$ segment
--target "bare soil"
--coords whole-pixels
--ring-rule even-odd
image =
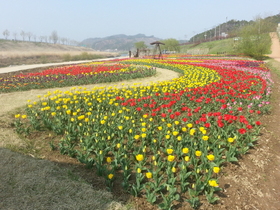
[[[115,200],[114,207],[101,204],[95,207],[98,209],[117,209],[126,208],[126,209],[151,210],[158,209],[146,202],[144,198],[135,198],[123,192],[121,186],[117,183],[114,187],[111,197],[105,194],[101,197],[97,197],[86,190],[89,185],[95,190],[104,190],[105,188],[103,180],[95,175],[94,171],[86,169],[74,159],[60,155],[58,151],[50,151],[48,142],[53,138],[46,133],[31,136],[33,140],[26,140],[15,135],[11,126],[11,117],[16,111],[15,109],[25,104],[27,99],[35,100],[37,95],[46,93],[48,90],[33,90],[27,92],[3,94],[0,95],[0,102],[1,106],[0,115],[0,147],[4,147],[27,154],[34,157],[46,159],[41,160],[24,156],[5,149],[0,149],[1,166],[0,175],[0,195],[1,201],[0,208],[7,209],[13,209],[25,202],[30,204],[22,205],[22,209],[75,209],[70,207],[71,193],[65,196],[55,193],[56,188],[50,188],[51,192],[37,188],[36,195],[28,190],[30,186],[35,187],[30,182],[26,182],[27,173],[31,176],[34,183],[44,183],[44,179],[53,177],[57,181],[60,176],[51,173],[43,174],[30,173],[33,164],[44,161],[43,165],[48,163],[53,164],[48,170],[58,170],[55,166],[62,170],[68,170],[72,178],[85,180],[88,184],[85,188],[81,184],[80,192],[86,193],[93,200],[98,200],[102,197],[106,198],[110,201]],[[221,198],[216,205],[211,205],[203,200],[200,209],[215,210],[221,209],[234,210],[280,210],[280,129],[279,125],[280,109],[280,51],[279,40],[273,34],[272,38],[273,44],[271,57],[275,59],[269,61],[273,71],[271,72],[274,83],[271,102],[271,113],[262,117],[261,121],[263,126],[260,136],[254,148],[250,149],[248,154],[242,156],[237,164],[228,164],[222,171],[219,183],[224,190],[217,195]],[[156,78],[148,78],[147,81],[153,81],[161,77],[166,77],[163,79],[170,79],[179,75],[171,75],[163,70]],[[190,209],[188,204],[185,202],[175,206],[177,210],[186,210]],[[81,204],[88,202],[87,198],[78,196],[75,202]],[[39,205],[36,200],[42,199],[42,203],[45,208],[33,208],[35,204]],[[56,201],[51,195],[60,197],[64,202]],[[62,208],[62,202],[69,204],[68,207]],[[53,205],[46,203],[46,199],[53,201]],[[19,163],[15,161],[15,156],[22,162]],[[77,209],[87,209],[76,205]],[[16,181],[8,177],[13,177],[17,177]],[[124,203],[129,205],[123,206],[119,203]],[[29,201],[31,196],[33,203]],[[16,195],[12,193],[16,191]],[[132,84],[136,81],[131,81]]]

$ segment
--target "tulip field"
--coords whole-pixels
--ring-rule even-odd
[[[34,89],[38,89],[58,87],[62,87],[76,85],[81,85],[101,83],[112,82],[138,78],[151,76],[155,74],[155,70],[149,69],[144,66],[139,67],[130,65],[124,65],[120,64],[112,65],[100,65],[99,61],[95,66],[94,63],[84,65],[80,65],[61,67],[52,69],[48,69],[38,73],[20,74],[10,77],[0,78],[0,92],[7,92],[20,91]]]
[[[0,92],[8,92],[53,87],[74,86],[63,92],[58,89],[39,97],[37,101],[28,100],[25,110],[15,116],[15,128],[18,133],[27,135],[35,130],[40,131],[48,130],[59,137],[61,141],[49,143],[54,147],[58,147],[61,153],[75,158],[104,178],[108,190],[112,190],[116,181],[120,182],[125,191],[133,195],[143,197],[149,202],[163,209],[170,209],[179,202],[188,202],[192,208],[198,207],[203,196],[208,202],[214,204],[219,199],[216,193],[222,189],[219,185],[219,177],[228,162],[237,162],[239,157],[247,152],[258,138],[261,127],[260,116],[268,112],[272,83],[270,73],[264,62],[249,60],[245,58],[199,57],[178,54],[171,57],[167,56],[162,59],[120,59],[108,62],[96,62],[80,65],[55,68],[36,73],[20,74],[9,77],[0,78]],[[127,80],[155,75],[157,68],[167,69],[178,72],[181,77],[163,82],[154,82],[146,86],[139,84],[117,88],[108,82]],[[81,86],[87,84],[94,84],[108,81],[107,87],[98,87],[87,89]]]

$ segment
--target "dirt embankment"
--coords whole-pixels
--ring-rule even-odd
[[[60,62],[64,61],[77,60],[82,60],[98,58],[111,57],[117,56],[117,53],[106,52],[102,52],[96,51],[90,48],[73,46],[69,45],[55,44],[40,42],[15,41],[5,40],[0,40],[0,67],[4,67],[12,65],[18,65],[40,63]]]

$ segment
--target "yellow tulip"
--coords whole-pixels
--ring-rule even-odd
[[[107,163],[111,163],[112,161],[111,157],[107,157],[106,160]]]
[[[189,156],[185,156],[184,159],[187,163],[190,159],[190,157]]]
[[[152,178],[152,173],[151,172],[147,172],[146,175],[146,176],[148,179]]]
[[[187,128],[186,127],[182,127],[182,131],[185,132],[187,131]]]
[[[108,179],[111,179],[109,180],[113,179],[114,175],[113,174],[109,174],[108,177]]]
[[[215,173],[219,173],[220,172],[220,168],[218,167],[213,167],[213,172]]]
[[[230,143],[234,142],[234,138],[228,138],[228,142]]]
[[[175,158],[175,156],[173,155],[169,155],[168,154],[167,159],[169,162],[173,162]]]
[[[195,135],[193,134],[197,131],[196,130],[192,128],[190,131],[190,135]]]
[[[136,160],[140,162],[141,161],[145,158],[144,157],[142,154],[138,154],[137,156],[136,154]]]
[[[172,135],[173,134],[175,136],[176,136],[180,133],[177,131],[173,131]]]
[[[184,148],[183,147],[182,152],[186,154],[187,152],[188,154],[189,150],[188,148]]]
[[[187,126],[188,128],[192,128],[194,126],[190,123],[188,123]]]
[[[205,128],[204,127],[200,127],[199,129],[201,132],[205,130]]]
[[[211,161],[213,161],[215,158],[216,157],[212,154],[208,155],[207,154],[207,159]]]
[[[166,149],[167,154],[169,154],[169,155],[173,153],[174,150],[170,148],[168,149]]]
[[[80,120],[84,119],[86,117],[83,115],[80,116],[79,115],[77,119]]]
[[[205,142],[206,141],[210,138],[207,136],[202,136],[202,138]]]
[[[198,157],[200,157],[202,154],[202,152],[200,151],[195,151],[195,155]]]
[[[219,186],[217,182],[215,181],[217,180],[210,180],[209,179],[208,184],[213,187],[218,187]]]

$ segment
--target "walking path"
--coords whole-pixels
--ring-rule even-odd
[[[3,73],[7,73],[17,71],[32,69],[37,68],[53,66],[67,65],[76,64],[85,63],[95,61],[104,61],[116,59],[121,58],[127,58],[125,57],[115,57],[113,58],[108,58],[92,60],[73,61],[66,62],[54,63],[40,64],[22,65],[11,66],[2,68],[0,68],[0,74]]]
[[[280,44],[279,39],[276,32],[272,32],[274,33],[270,33],[271,38],[272,42],[271,51],[273,52],[268,56],[274,59],[279,62],[280,62]]]

